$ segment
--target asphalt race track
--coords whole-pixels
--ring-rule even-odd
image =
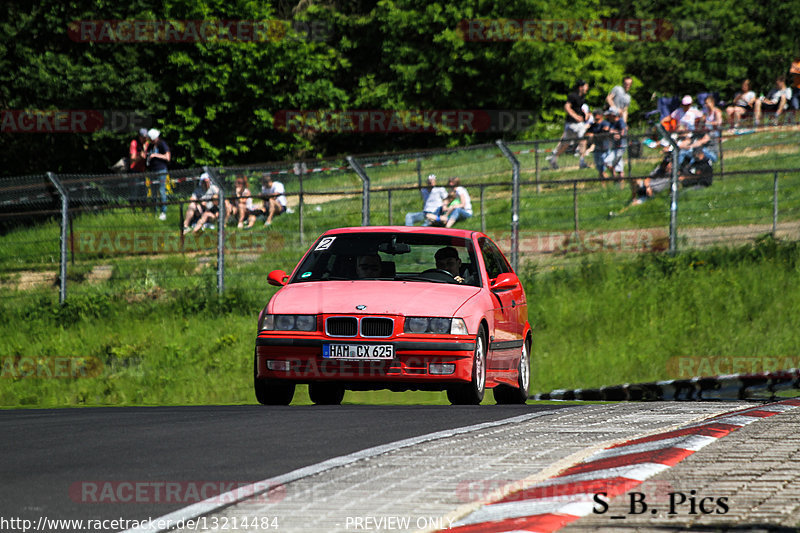
[[[246,406],[107,408],[2,411],[0,417],[0,517],[18,517],[37,521],[41,516],[60,519],[140,519],[160,516],[192,503],[193,490],[208,482],[223,486],[255,482],[362,449],[436,431],[502,419],[536,411],[557,409],[553,406],[313,406],[270,407]],[[166,494],[151,490],[138,496],[132,490],[160,482],[181,482],[180,503],[163,504]]]

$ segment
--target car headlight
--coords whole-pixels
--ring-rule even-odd
[[[315,331],[317,328],[317,319],[316,315],[299,315],[277,314],[265,314],[262,328],[263,330],[284,331]]]
[[[406,317],[404,327],[404,332],[409,333],[448,334],[466,335],[468,332],[464,320],[460,318],[428,317]]]

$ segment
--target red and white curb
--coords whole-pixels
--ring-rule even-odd
[[[604,491],[609,499],[627,492],[649,478],[671,467],[707,445],[752,422],[800,407],[800,399],[791,399],[775,403],[725,413],[678,429],[617,444],[596,453],[552,478],[511,494],[498,501],[487,504],[454,523],[448,532],[453,533],[552,532],[591,513],[595,505],[594,495]]]

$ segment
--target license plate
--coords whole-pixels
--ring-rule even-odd
[[[393,345],[374,345],[352,344],[323,344],[323,358],[358,360],[386,360],[393,359],[394,355],[394,349]]]

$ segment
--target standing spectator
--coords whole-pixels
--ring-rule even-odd
[[[741,89],[733,98],[734,105],[727,107],[726,110],[731,128],[738,128],[740,122],[742,118],[746,113],[754,110],[754,105],[756,98],[755,92],[751,90],[750,79],[745,79],[742,84]]]
[[[628,116],[628,111],[631,101],[631,97],[629,92],[632,85],[632,78],[629,76],[625,76],[622,81],[622,85],[618,85],[612,88],[611,92],[607,95],[606,100],[608,107],[615,107],[620,110],[621,117],[627,124]]]
[[[609,177],[606,172],[605,163],[605,158],[609,149],[610,141],[609,137],[610,123],[605,120],[602,108],[596,108],[593,113],[593,120],[586,132],[587,144],[593,144],[593,154],[595,165],[601,180],[605,180]],[[603,183],[604,188],[607,185]]]
[[[579,140],[580,168],[585,168],[584,155],[585,157],[586,144],[583,138],[586,128],[586,123],[589,119],[588,111],[584,111],[585,97],[589,88],[589,84],[583,80],[578,80],[576,84],[573,92],[569,93],[567,101],[564,105],[564,109],[566,113],[566,120],[561,140],[553,152],[547,159],[552,169],[558,169],[557,158],[569,147],[573,145],[575,140]]]
[[[436,174],[430,174],[427,178],[428,186],[420,189],[420,193],[423,200],[423,211],[419,212],[410,212],[405,215],[405,226],[412,226],[419,222],[423,222],[423,226],[430,226],[432,222],[428,219],[427,214],[438,215],[441,211],[444,199],[448,196],[447,190],[443,187],[436,187]]]
[[[199,232],[205,224],[218,218],[219,208],[219,190],[216,185],[211,184],[210,178],[207,173],[203,173],[200,177],[200,182],[192,194],[189,206],[183,224],[183,233],[186,234],[193,228],[194,233]]]
[[[767,96],[756,99],[754,107],[754,122],[755,126],[759,126],[762,111],[773,112],[776,124],[781,114],[788,108],[792,98],[792,90],[787,85],[785,76],[781,75],[776,78],[776,86],[769,92]]]
[[[263,211],[267,216],[264,226],[270,226],[274,217],[279,215],[285,212],[287,207],[287,200],[285,194],[285,188],[282,182],[273,180],[271,174],[265,173],[262,182],[261,196],[263,199]]]
[[[611,174],[619,180],[620,187],[624,189],[624,155],[627,144],[627,125],[621,117],[620,111],[617,108],[613,107],[608,110],[608,116],[610,140],[610,145],[605,158],[605,165]]]
[[[130,184],[129,197],[131,204],[143,202],[146,195],[144,183],[144,176],[136,175],[144,172],[146,168],[147,129],[143,128],[138,131],[138,136],[132,139],[129,146],[129,164],[128,171],[132,174]]]
[[[147,146],[146,159],[147,167],[151,173],[151,180],[154,179],[159,183],[160,201],[160,213],[158,217],[161,220],[166,220],[167,204],[166,206],[167,199],[166,188],[168,165],[171,159],[171,153],[169,147],[166,142],[161,139],[159,130],[155,129],[150,129],[147,134],[150,140]]]

